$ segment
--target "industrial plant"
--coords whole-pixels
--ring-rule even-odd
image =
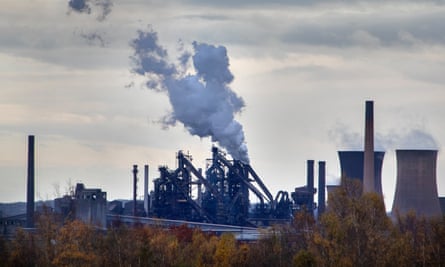
[[[307,160],[307,183],[289,192],[282,190],[273,195],[268,188],[265,182],[255,171],[253,166],[239,160],[232,159],[217,147],[212,147],[210,156],[204,169],[194,165],[190,154],[180,151],[176,153],[177,164],[175,170],[165,166],[159,166],[159,176],[152,180],[152,190],[148,192],[149,184],[148,165],[144,165],[144,201],[137,200],[138,166],[133,165],[133,201],[107,201],[107,194],[100,189],[91,189],[82,184],[77,184],[72,195],[59,198],[54,201],[54,212],[65,218],[75,218],[102,228],[110,227],[118,221],[130,224],[139,223],[145,224],[186,225],[212,231],[253,231],[259,227],[290,223],[297,212],[306,212],[318,218],[330,206],[326,202],[325,192],[331,193],[338,185],[326,185],[326,161],[318,161],[318,188],[314,182],[315,160]],[[444,198],[438,198],[436,170],[437,150],[396,150],[397,162],[397,178],[395,195],[392,210],[392,216],[406,215],[409,211],[427,217],[440,216],[443,212]],[[385,151],[374,151],[374,130],[373,101],[366,101],[364,151],[338,151],[342,178],[359,179],[364,193],[373,192],[382,197],[382,169]],[[26,214],[17,216],[0,218],[0,233],[6,235],[15,227],[33,228],[35,207],[34,196],[34,155],[35,145],[34,136],[28,136],[28,174]],[[313,199],[318,190],[318,200]]]

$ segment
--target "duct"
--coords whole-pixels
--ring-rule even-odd
[[[326,168],[326,162],[322,161],[319,161],[318,164],[319,164],[318,169],[319,173],[318,178],[318,216],[320,216],[325,210],[325,194]]]
[[[365,139],[364,156],[364,160],[363,167],[364,165],[363,182],[363,192],[365,193],[372,192],[376,192],[375,180],[375,176],[374,172],[375,168],[374,164],[374,124],[373,105],[373,101],[366,101],[365,122]]]
[[[398,214],[402,216],[406,215],[408,212],[413,211],[419,216],[433,217],[434,216],[440,216],[441,212],[437,189],[436,174],[437,150],[396,150],[397,164],[397,173],[396,190],[392,210],[392,215],[395,216]]]
[[[35,137],[32,135],[28,135],[28,157],[27,180],[27,203],[26,224],[27,228],[34,228],[34,216],[35,202],[34,198],[35,192],[34,186],[35,180]]]

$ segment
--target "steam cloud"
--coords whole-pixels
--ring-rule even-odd
[[[440,147],[433,136],[422,129],[418,128],[411,128],[404,131],[400,130],[393,130],[386,134],[375,133],[375,150],[382,151],[389,149],[429,149],[436,150]],[[360,134],[353,131],[344,124],[337,124],[329,133],[330,138],[337,141],[336,142],[342,149],[363,150],[364,147],[363,143],[365,138]]]
[[[91,14],[92,6],[98,9],[99,10],[99,14],[97,18],[100,21],[104,20],[106,17],[111,11],[113,4],[111,0],[69,0],[68,4],[71,10],[81,13]]]
[[[145,32],[139,30],[137,39],[132,40],[131,45],[134,50],[134,54],[131,58],[135,65],[133,71],[148,78],[146,85],[148,88],[167,93],[173,109],[162,121],[164,127],[175,126],[178,121],[182,123],[189,133],[201,137],[211,137],[212,142],[216,142],[230,153],[232,157],[245,163],[249,162],[248,153],[242,125],[234,119],[235,114],[240,113],[245,104],[242,98],[236,95],[229,86],[234,77],[229,69],[229,61],[226,48],[222,46],[216,46],[203,43],[193,42],[194,55],[183,51],[176,64],[169,63],[167,51],[158,44],[157,33],[152,30]],[[196,74],[186,74],[187,65],[191,57]]]

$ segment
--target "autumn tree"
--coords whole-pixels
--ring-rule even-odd
[[[55,243],[56,249],[53,264],[57,266],[99,266],[99,259],[96,242],[97,240],[97,234],[93,226],[88,225],[80,221],[74,220],[76,221],[69,222],[58,231]]]
[[[38,261],[39,250],[36,244],[35,238],[33,234],[19,227],[16,231],[15,236],[11,244],[10,255],[9,254],[8,265],[11,266],[36,266]]]
[[[414,212],[410,212],[404,216],[396,215],[396,225],[398,233],[396,243],[403,244],[404,251],[403,258],[405,261],[418,266],[445,266],[445,217],[428,218],[422,217],[418,217]]]
[[[215,266],[220,267],[228,267],[233,265],[233,262],[236,250],[236,245],[234,236],[231,234],[226,233],[222,235],[221,236],[218,242],[214,256]]]
[[[389,243],[389,237],[391,230],[391,222],[387,216],[382,198],[378,195],[374,193],[370,193],[362,194],[361,184],[353,180],[344,179],[340,188],[329,199],[327,212],[321,216],[318,227],[314,234],[311,246],[311,250],[317,257],[319,264],[323,266],[384,266],[386,258],[384,256]]]

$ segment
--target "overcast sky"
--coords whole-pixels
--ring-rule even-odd
[[[244,101],[245,107],[235,117],[243,127],[251,164],[274,196],[278,190],[290,191],[306,182],[306,159],[326,160],[328,184],[336,183],[340,175],[337,150],[361,149],[363,142],[365,100],[375,100],[376,148],[386,150],[383,171],[383,188],[387,209],[391,208],[396,178],[395,149],[441,149],[445,143],[445,1],[246,1],[112,0],[68,1],[38,0],[3,0],[0,9],[0,181],[0,202],[22,201],[26,199],[26,163],[27,135],[36,134],[37,152],[37,199],[51,199],[65,191],[69,183],[83,182],[88,187],[99,187],[108,192],[108,199],[131,198],[132,164],[150,164],[150,178],[158,177],[157,167],[162,164],[175,168],[175,155],[178,150],[190,151],[195,167],[205,167],[205,159],[211,156],[212,140],[191,135],[181,124],[164,129],[159,121],[173,110],[166,94],[145,88],[147,80],[134,72],[133,49],[130,44],[138,35],[138,31],[151,29],[157,33],[159,42],[171,58],[178,56],[178,48],[193,51],[193,41],[226,47],[233,79],[229,87]],[[437,175],[439,195],[445,195],[445,156],[439,151]],[[138,195],[143,195],[141,182]]]

